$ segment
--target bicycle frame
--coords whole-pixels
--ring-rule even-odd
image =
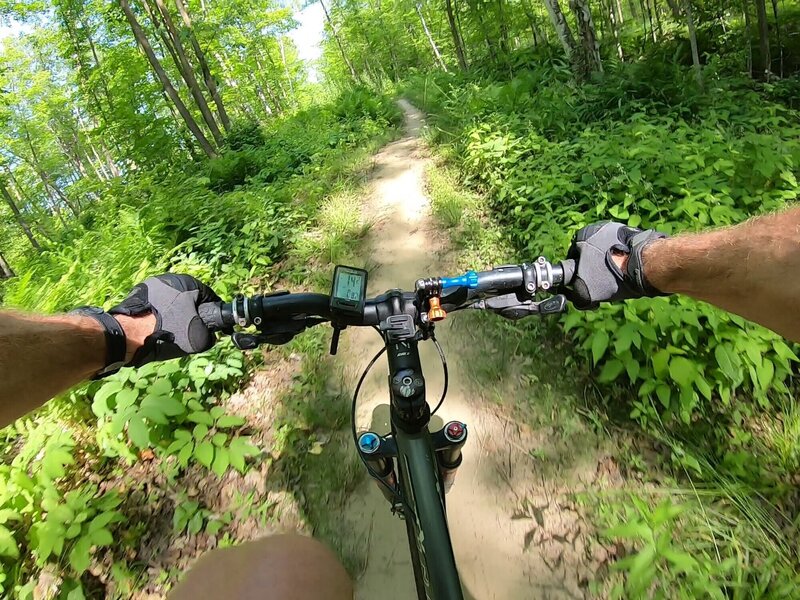
[[[396,444],[400,491],[412,514],[405,515],[415,579],[420,600],[462,600],[463,596],[452,547],[446,518],[445,493],[436,455],[428,427],[431,414],[425,395],[425,384],[420,362],[417,341],[387,342],[392,433]]]

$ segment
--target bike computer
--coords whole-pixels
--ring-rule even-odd
[[[363,315],[366,296],[367,280],[367,270],[337,264],[335,268],[330,299],[330,308],[332,313],[353,316]]]

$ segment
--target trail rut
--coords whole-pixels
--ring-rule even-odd
[[[449,525],[466,598],[481,599],[584,598],[589,581],[603,558],[601,549],[587,538],[587,526],[569,499],[570,484],[591,478],[598,463],[595,456],[569,466],[562,482],[546,481],[536,470],[528,452],[548,444],[546,436],[516,421],[486,399],[486,391],[470,384],[469,367],[458,356],[464,344],[482,343],[462,329],[451,327],[447,320],[436,330],[449,360],[450,393],[430,429],[454,417],[468,423],[471,436],[464,450],[464,461],[447,501]],[[424,123],[423,114],[401,99],[406,121],[404,137],[388,145],[376,156],[370,191],[364,206],[365,217],[373,223],[362,254],[367,265],[373,266],[368,289],[370,296],[398,286],[410,290],[419,276],[447,274],[449,241],[433,221],[424,188],[424,173],[429,160],[419,134]],[[389,513],[388,505],[372,481],[365,481],[350,497],[343,517],[352,536],[349,542],[366,550],[367,564],[357,583],[357,598],[411,599],[416,597],[404,523]],[[357,416],[358,427],[389,431],[384,360],[376,365],[365,384]],[[361,370],[382,345],[374,330],[363,329],[345,331],[341,365],[348,381],[355,382]],[[420,346],[430,400],[437,398],[444,382],[436,349],[429,343]]]

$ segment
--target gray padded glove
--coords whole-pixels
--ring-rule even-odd
[[[203,322],[198,313],[198,306],[203,303],[220,301],[219,297],[207,286],[189,275],[164,274],[149,278],[136,286],[124,301],[111,309],[108,313],[135,316],[152,312],[156,318],[155,330],[146,340],[144,344],[134,355],[128,366],[138,366],[155,361],[167,360],[205,351],[214,346],[215,336]]]
[[[642,266],[642,253],[649,244],[658,239],[667,238],[666,234],[651,230],[643,230],[608,221],[604,221],[587,226],[577,232],[566,257],[575,261],[575,276],[572,282],[572,288],[563,290],[575,307],[584,310],[596,308],[601,301],[617,301],[626,299],[666,295],[649,284],[645,277]],[[612,254],[613,249],[629,255],[625,273],[614,262]]]

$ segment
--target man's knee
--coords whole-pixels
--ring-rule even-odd
[[[321,598],[333,600],[351,600],[353,596],[352,583],[346,571],[333,553],[321,543],[311,538],[293,534],[272,536],[233,547],[211,551],[200,558],[170,595],[170,600],[184,600],[202,598],[230,598],[270,600],[309,600]]]

